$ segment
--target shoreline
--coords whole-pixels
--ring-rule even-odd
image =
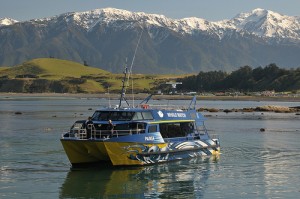
[[[115,99],[119,99],[120,94],[116,94],[110,93],[112,94],[102,93],[97,94],[81,93],[0,93],[0,97],[11,97],[15,96],[16,97],[59,97],[82,98],[109,98],[113,100]],[[197,100],[202,101],[200,100],[225,101],[271,101],[294,102],[300,102],[300,97],[284,96],[281,97],[277,96],[276,97],[270,96],[271,97],[265,96],[207,96],[197,95]],[[154,95],[153,94],[152,99],[157,100],[188,100],[192,99],[193,96],[189,95]],[[138,100],[142,100],[146,98],[149,94],[144,93],[134,94],[134,98]],[[127,98],[130,99],[132,98],[132,94],[126,94]]]

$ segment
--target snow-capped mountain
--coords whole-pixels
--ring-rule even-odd
[[[103,24],[113,26],[116,28],[121,29],[133,28],[137,26],[145,26],[149,28],[151,26],[164,27],[182,34],[194,34],[200,31],[212,35],[218,35],[222,39],[227,32],[237,31],[235,32],[246,32],[260,37],[269,38],[274,38],[279,40],[286,39],[291,39],[296,41],[300,41],[300,18],[298,17],[287,16],[271,11],[259,8],[247,13],[242,13],[229,20],[224,20],[216,22],[211,22],[201,18],[195,18],[195,17],[180,19],[180,20],[168,18],[162,15],[152,14],[147,14],[143,12],[133,12],[111,8],[104,9],[98,9],[90,11],[69,13],[54,17],[51,19],[44,19],[44,21],[55,20],[58,18],[62,17],[69,23],[73,23],[78,25],[89,31],[91,31],[96,24]],[[119,24],[120,20],[128,23]]]
[[[169,72],[171,68],[175,73],[192,72],[198,72],[202,70],[233,70],[240,66],[247,65],[257,66],[272,63],[276,63],[284,67],[298,67],[300,63],[300,17],[287,16],[269,10],[257,9],[247,13],[241,13],[231,19],[214,22],[199,18],[172,19],[161,15],[129,11],[111,8],[106,8],[83,12],[71,12],[48,18],[37,19],[21,22],[6,18],[0,20],[0,65],[13,65],[37,57],[54,57],[82,62],[87,61],[90,65],[97,66],[113,72],[121,72],[126,58],[131,58],[139,35],[143,31],[142,39],[136,59],[136,64],[140,66],[137,70],[144,73]]]
[[[3,26],[11,25],[19,21],[9,18],[0,18],[0,27]]]
[[[300,22],[299,17],[293,17],[279,14],[275,12],[262,9],[256,9],[249,13],[241,13],[231,20],[231,22],[237,30],[242,31],[246,31],[261,37],[271,38],[286,39],[290,39],[300,41]]]
[[[147,14],[143,12],[133,12],[112,8],[107,8],[103,9],[96,9],[91,11],[81,12],[76,12],[68,13],[49,18],[30,20],[39,24],[52,22],[57,23],[58,20],[64,20],[68,24],[75,24],[82,27],[87,31],[92,31],[93,27],[100,24],[116,28],[120,30],[131,28],[146,26],[148,30],[152,27],[163,27],[182,34],[195,34],[199,32],[206,33],[209,35],[217,35],[221,40],[227,33],[231,34],[232,31],[244,33],[245,32],[264,38],[274,38],[279,41],[290,39],[296,41],[300,41],[300,17],[295,17],[283,15],[275,12],[259,8],[247,13],[241,13],[229,20],[224,20],[215,22],[211,22],[201,18],[195,18],[195,17],[180,19],[174,19],[168,18],[162,15],[152,14]],[[6,18],[0,21],[0,24],[6,25],[10,25],[18,21]],[[120,22],[124,22],[121,25]]]

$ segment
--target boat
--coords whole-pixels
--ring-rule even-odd
[[[205,119],[201,113],[197,112],[195,108],[190,107],[186,110],[179,110],[169,109],[165,107],[162,109],[158,109],[147,104],[140,104],[140,107],[130,108],[104,108],[96,110],[92,117],[92,124],[90,124],[90,132],[85,126],[86,120],[79,120],[74,123],[68,132],[64,133],[60,139],[64,149],[72,165],[75,166],[82,164],[99,163],[115,165],[146,165],[202,156],[218,155],[220,152],[220,142],[218,136],[210,136],[207,131],[204,124]],[[111,120],[114,126],[112,130],[108,129],[108,121]],[[191,103],[195,102],[196,98],[194,97]]]
[[[119,104],[114,107],[109,106],[104,108],[97,109],[91,117],[89,121],[83,120],[78,120],[73,124],[68,132],[63,133],[60,140],[69,160],[73,167],[89,164],[106,164],[115,166],[148,165],[204,156],[216,155],[220,154],[220,142],[218,136],[214,135],[209,135],[204,123],[205,119],[203,115],[196,110],[196,96],[193,97],[188,107],[184,108],[175,108],[171,106],[153,106],[148,103],[152,96],[151,94],[136,106],[130,105],[125,97],[126,90],[132,69],[132,64],[130,70],[125,66],[124,74]]]
[[[68,132],[63,133],[60,140],[69,160],[74,167],[86,164],[106,164],[115,166],[130,165],[147,165],[161,163],[195,157],[216,155],[220,154],[220,144],[219,137],[215,135],[209,135],[204,123],[206,119],[201,113],[196,111],[196,96],[193,97],[188,107],[182,109],[174,108],[171,106],[155,106],[148,103],[151,98],[151,95],[134,107],[129,105],[128,101],[125,98],[125,80],[127,79],[126,72],[124,74],[123,85],[119,105],[97,109],[91,117],[91,121],[79,120],[74,123]],[[113,128],[110,127],[109,121],[113,123]],[[123,105],[126,101],[127,106]]]

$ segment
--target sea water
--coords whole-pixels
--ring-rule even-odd
[[[63,199],[68,198],[232,198],[300,198],[300,116],[293,113],[238,113],[202,113],[207,116],[206,126],[210,134],[218,134],[221,141],[221,150],[222,154],[218,157],[206,157],[144,167],[121,167],[113,168],[109,167],[76,169],[71,169],[70,164],[59,140],[62,133],[67,130],[76,120],[86,119],[98,108],[109,104],[108,99],[88,98],[54,97],[35,97],[1,96],[0,101],[0,198],[38,198],[59,198]],[[197,102],[197,108],[203,107],[224,109],[253,107],[265,105],[300,106],[299,102],[268,102],[246,101],[201,101]],[[159,100],[151,102],[155,104],[175,105],[180,107],[189,105],[189,101],[181,100]],[[117,101],[110,101],[111,104],[117,104]],[[265,131],[261,132],[262,127]]]

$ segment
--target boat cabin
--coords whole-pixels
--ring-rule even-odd
[[[149,111],[125,111],[113,110],[111,111],[97,111],[93,114],[92,119],[94,121],[106,121],[110,120],[115,121],[127,121],[146,120],[152,120],[154,119],[151,112]]]
[[[133,109],[123,110],[108,109],[104,110],[97,110],[92,117],[92,123],[87,126],[84,120],[76,121],[70,130],[69,137],[78,137],[81,139],[106,139],[114,137],[124,136],[147,133],[160,133],[163,139],[167,140],[180,137],[199,137],[207,134],[206,130],[203,123],[204,119],[203,117],[199,119],[199,117],[195,111],[173,111],[149,109]],[[109,129],[108,121],[112,119],[113,125],[113,129]]]

